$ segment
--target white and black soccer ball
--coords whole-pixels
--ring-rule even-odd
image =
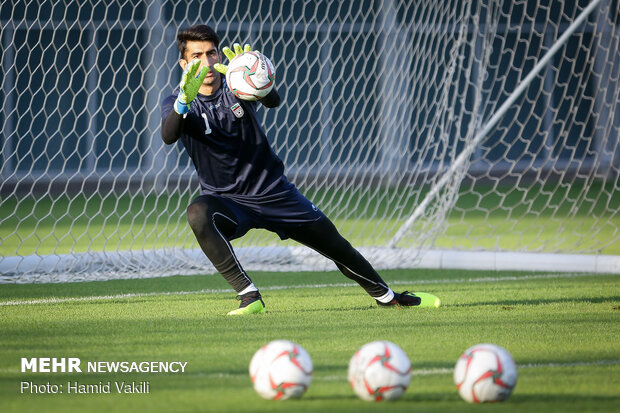
[[[255,390],[261,397],[271,400],[283,400],[291,398],[300,398],[308,388],[312,380],[313,366],[312,360],[306,350],[296,343],[286,340],[275,340],[263,346],[254,354],[249,366],[250,377]]]
[[[261,53],[256,51],[250,51],[242,54],[238,55],[229,62],[226,74],[226,81],[229,88],[238,98],[249,101],[254,101],[267,95],[273,89],[275,81],[275,70],[273,65],[269,59]]]
[[[462,399],[470,403],[499,402],[508,398],[516,385],[517,377],[517,370],[514,360],[506,349],[493,344],[478,344],[467,349],[459,358],[455,366],[453,378],[455,384]]]
[[[348,374],[348,381],[359,398],[366,401],[395,400],[402,396],[410,384],[411,376],[411,363],[405,352],[397,345],[388,341],[375,341],[364,345],[354,354],[349,363]]]

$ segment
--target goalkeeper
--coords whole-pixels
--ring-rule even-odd
[[[162,139],[168,145],[180,139],[193,162],[200,182],[201,194],[187,207],[187,219],[201,248],[211,262],[237,293],[241,306],[227,314],[234,315],[266,312],[265,305],[258,290],[236,257],[230,241],[240,237],[253,228],[261,228],[277,233],[281,239],[292,239],[315,250],[333,261],[344,275],[358,283],[381,306],[434,306],[436,297],[426,294],[394,293],[363,256],[342,237],[329,219],[288,181],[284,174],[284,165],[272,149],[256,114],[258,103],[238,100],[225,84],[226,65],[221,64],[218,35],[209,26],[197,25],[178,32],[177,45],[181,56],[179,62],[183,72],[179,88],[162,102]],[[280,98],[275,88],[258,102],[271,109],[280,105]],[[244,49],[235,43],[234,52],[224,47],[224,52],[229,59],[251,49],[247,44]]]

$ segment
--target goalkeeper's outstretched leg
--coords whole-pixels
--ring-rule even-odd
[[[294,240],[313,249],[333,261],[342,273],[362,286],[369,295],[378,300],[388,302],[393,298],[394,294],[387,284],[364,257],[340,234],[330,219],[326,217],[320,221],[311,225],[304,226],[291,231],[288,235]]]
[[[440,307],[440,300],[433,295],[425,293],[411,293],[407,291],[397,293],[391,290],[386,283],[367,260],[341,235],[331,221],[326,217],[320,221],[311,225],[301,227],[289,233],[291,238],[315,250],[333,261],[342,273],[349,278],[357,282],[372,297],[376,300],[379,306],[399,306]]]

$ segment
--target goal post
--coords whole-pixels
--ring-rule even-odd
[[[199,190],[191,162],[180,145],[165,146],[160,139],[160,102],[173,91],[181,76],[174,36],[180,28],[203,22],[215,28],[224,44],[248,42],[272,59],[283,103],[278,109],[258,110],[273,148],[285,163],[287,176],[335,222],[342,234],[378,268],[458,268],[492,270],[578,271],[620,273],[620,13],[617,0],[523,1],[412,1],[395,0],[198,2],[112,0],[107,2],[69,0],[64,2],[19,0],[0,4],[0,100],[3,104],[0,148],[0,282],[51,282],[211,273],[215,271],[198,247],[185,219],[185,209]],[[290,271],[336,269],[330,262],[304,247],[258,229],[233,242],[243,265],[249,270]]]
[[[483,127],[463,149],[445,172],[440,171],[441,178],[437,182],[430,190],[411,215],[388,243],[388,247],[395,247],[414,223],[416,219],[422,215],[424,211],[451,178],[468,160],[475,149],[487,135],[497,124],[515,102],[545,67],[553,57],[566,43],[568,39],[598,5],[602,0],[593,0],[570,25],[562,35],[536,64],[533,68],[487,122],[485,123]]]

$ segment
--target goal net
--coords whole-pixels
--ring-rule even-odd
[[[175,89],[180,77],[175,39],[178,29],[202,22],[214,27],[225,45],[248,42],[271,58],[276,68],[277,87],[284,100],[279,109],[259,109],[269,139],[286,166],[287,176],[334,221],[341,232],[379,268],[409,267],[572,270],[620,272],[620,8],[618,0],[405,1],[391,0],[332,1],[139,1],[16,1],[0,3],[1,36],[0,233],[0,280],[4,282],[37,282],[162,276],[214,272],[186,224],[185,209],[199,190],[193,167],[181,145],[165,146],[160,139],[160,102]],[[305,248],[258,229],[233,243],[244,266],[251,270],[330,269],[332,264]]]

